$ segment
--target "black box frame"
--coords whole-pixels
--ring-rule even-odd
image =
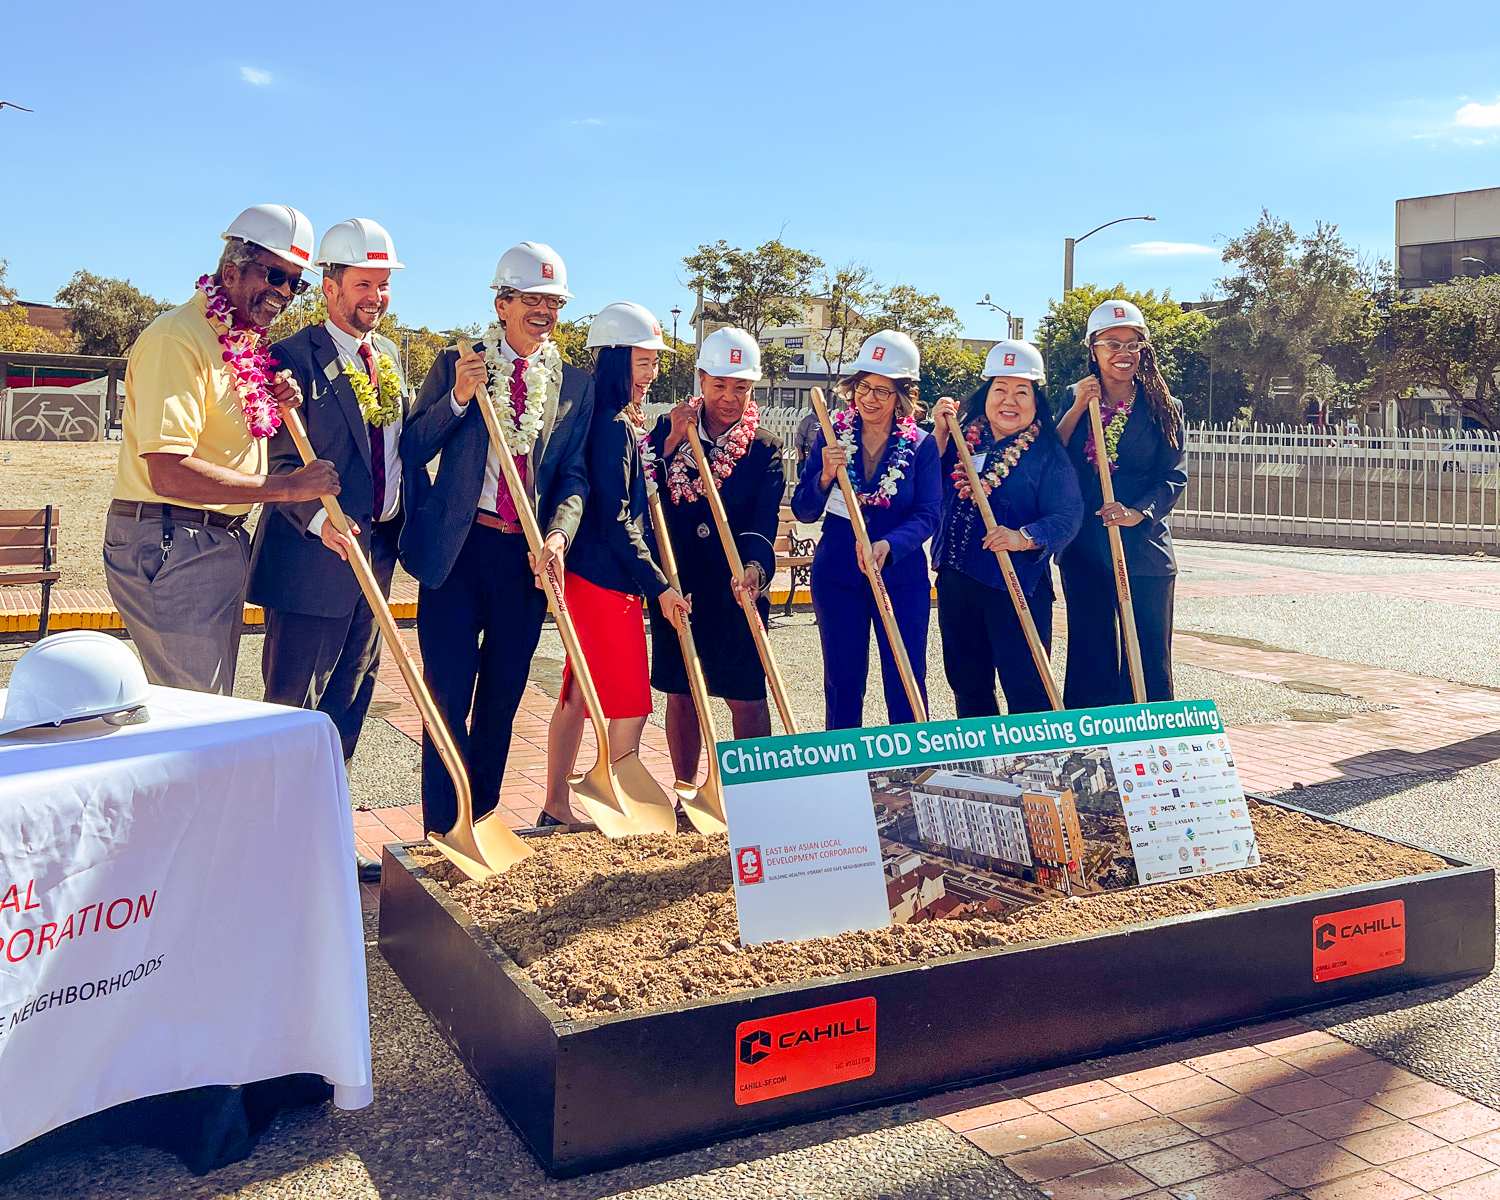
[[[566,1016],[405,851],[385,846],[379,920],[380,952],[549,1174],[563,1178],[770,1128],[1047,1068],[1253,1021],[1491,972],[1495,958],[1495,869],[1429,850],[1452,865],[1442,871],[1134,925],[1080,937],[990,949],[838,977],[770,987],[669,1007],[574,1020]],[[736,1027],[742,1022],[868,996],[877,1000],[877,1065],[870,1077],[742,1106],[735,1103]],[[1370,973],[1314,984],[1311,969],[1313,916],[1393,900],[1406,903],[1406,962]],[[1360,828],[1278,800],[1255,798],[1332,824]]]

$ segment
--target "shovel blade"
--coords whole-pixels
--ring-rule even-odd
[[[441,835],[434,832],[428,834],[428,841],[471,880],[481,881],[490,877],[496,873],[478,857],[478,846],[469,841],[475,853],[468,853],[448,841]],[[456,830],[450,832],[450,838]]]
[[[682,809],[698,832],[707,835],[726,832],[727,824],[722,813],[722,808],[708,785],[701,787],[689,783],[677,782],[673,788],[681,803]]]
[[[474,838],[483,860],[494,872],[503,872],[517,863],[531,856],[535,852],[528,845],[503,823],[497,813],[492,812],[474,822],[473,828]]]
[[[615,760],[609,767],[637,820],[650,827],[641,832],[662,832],[675,833],[677,828],[676,808],[673,800],[644,765],[636,752],[633,751]]]
[[[641,822],[626,801],[619,794],[617,784],[607,765],[600,761],[584,776],[569,777],[569,785],[584,807],[590,819],[606,837],[616,838],[641,833],[659,832],[655,827]]]

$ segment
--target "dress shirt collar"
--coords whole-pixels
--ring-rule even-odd
[[[357,363],[362,363],[359,346],[369,344],[369,335],[359,338],[345,331],[330,319],[325,321],[325,327],[341,356],[346,357]]]

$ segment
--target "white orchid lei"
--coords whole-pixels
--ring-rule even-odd
[[[636,430],[636,439],[641,459],[644,478],[648,497],[656,494],[658,490],[657,477],[656,473],[660,459],[656,454],[649,433],[643,430]]]
[[[1033,422],[1028,428],[1019,433],[1002,454],[991,453],[985,471],[979,474],[979,482],[987,497],[1012,472],[1023,453],[1035,442],[1040,432],[1040,422]],[[982,415],[965,430],[965,439],[972,453],[979,449],[986,433],[992,433],[987,418]],[[967,473],[959,462],[951,474],[961,499],[973,499]]]
[[[758,427],[759,416],[757,402],[751,398],[740,419],[728,433],[723,448],[713,445],[707,448],[706,456],[715,489],[720,489],[755,437]],[[685,439],[674,455],[667,473],[668,488],[674,505],[707,495],[704,480],[699,476],[688,479],[689,464],[695,465],[689,443]],[[696,397],[690,402],[700,414],[703,402],[702,397]]]
[[[553,341],[547,339],[529,356],[522,377],[526,393],[519,419],[514,411],[510,388],[513,365],[500,350],[504,335],[504,327],[496,323],[485,332],[484,339],[489,391],[508,447],[514,455],[528,455],[540,435],[549,406],[555,409],[560,393],[562,377],[562,355]]]
[[[397,365],[390,356],[380,352],[375,358],[379,385],[378,394],[362,364],[357,364],[345,356],[341,362],[341,367],[356,396],[363,419],[370,425],[381,428],[388,426],[399,417],[401,410],[402,383]]]
[[[892,435],[898,439],[890,458],[889,466],[875,486],[868,491],[862,490],[863,479],[861,454],[855,450],[863,423],[853,409],[844,409],[834,414],[832,419],[838,444],[845,450],[850,481],[862,507],[888,507],[899,486],[899,480],[905,477],[905,469],[911,464],[920,432],[913,416],[907,415],[895,424]]]

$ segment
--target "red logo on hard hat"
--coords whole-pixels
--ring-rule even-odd
[[[1007,353],[1004,357],[1004,366],[1011,366],[1015,365],[1016,357],[1014,353]]]
[[[310,261],[310,255],[309,251],[295,245],[290,246],[289,252],[306,261]]]
[[[554,279],[554,269],[551,263],[541,263],[541,270],[543,279]]]
[[[884,359],[885,347],[877,347],[873,349],[872,358],[875,361],[880,361]]]
[[[742,885],[760,883],[764,877],[759,846],[743,847],[736,854],[736,864],[739,881]]]
[[[652,324],[653,334],[660,336],[662,332],[661,327],[654,319]]]
[[[367,260],[389,260],[389,254],[385,252],[367,252]]]
[[[730,352],[730,360],[731,364],[738,364],[742,362],[742,351],[738,349],[732,349]]]
[[[1115,306],[1113,312],[1114,318],[1124,318],[1126,315],[1125,309],[1119,306]]]

